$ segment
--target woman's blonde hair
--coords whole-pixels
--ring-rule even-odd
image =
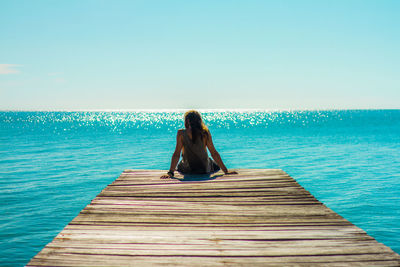
[[[198,111],[194,110],[190,110],[185,113],[184,117],[185,123],[185,128],[187,124],[191,127],[192,131],[192,142],[195,143],[199,136],[203,138],[208,136],[208,130],[207,126],[203,122],[201,114]]]

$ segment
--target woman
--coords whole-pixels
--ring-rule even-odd
[[[163,178],[169,178],[174,176],[174,171],[176,167],[179,172],[185,174],[207,174],[221,170],[226,174],[238,174],[234,171],[228,171],[219,154],[216,150],[213,144],[210,132],[203,122],[200,113],[194,110],[187,111],[184,117],[185,125],[185,129],[178,130],[176,147],[171,160],[171,165],[167,174],[160,177]],[[210,152],[212,157],[214,160],[208,157],[207,148]],[[182,151],[182,160],[178,163],[180,157]]]

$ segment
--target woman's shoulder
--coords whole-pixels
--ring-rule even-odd
[[[211,136],[211,135],[210,131],[208,127],[205,127],[203,130],[205,134],[207,137]]]
[[[179,135],[183,135],[185,131],[185,129],[179,129],[177,133]]]

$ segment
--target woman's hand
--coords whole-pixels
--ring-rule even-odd
[[[166,179],[171,178],[171,176],[167,174],[165,174],[160,177],[162,179]]]
[[[167,179],[173,177],[174,177],[174,172],[173,171],[169,171],[168,173],[161,176],[160,178],[163,179]]]
[[[224,173],[226,174],[224,175],[231,175],[238,174],[238,172],[234,171],[228,171]]]

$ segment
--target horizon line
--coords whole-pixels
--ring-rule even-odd
[[[280,112],[307,111],[342,111],[349,110],[347,111],[364,110],[400,110],[400,108],[291,108],[283,109],[243,108],[197,108],[196,110],[200,112]],[[60,109],[55,109],[0,109],[0,112],[179,112],[179,113],[194,109],[188,108],[179,108],[175,109],[171,108],[149,108],[127,109]]]

